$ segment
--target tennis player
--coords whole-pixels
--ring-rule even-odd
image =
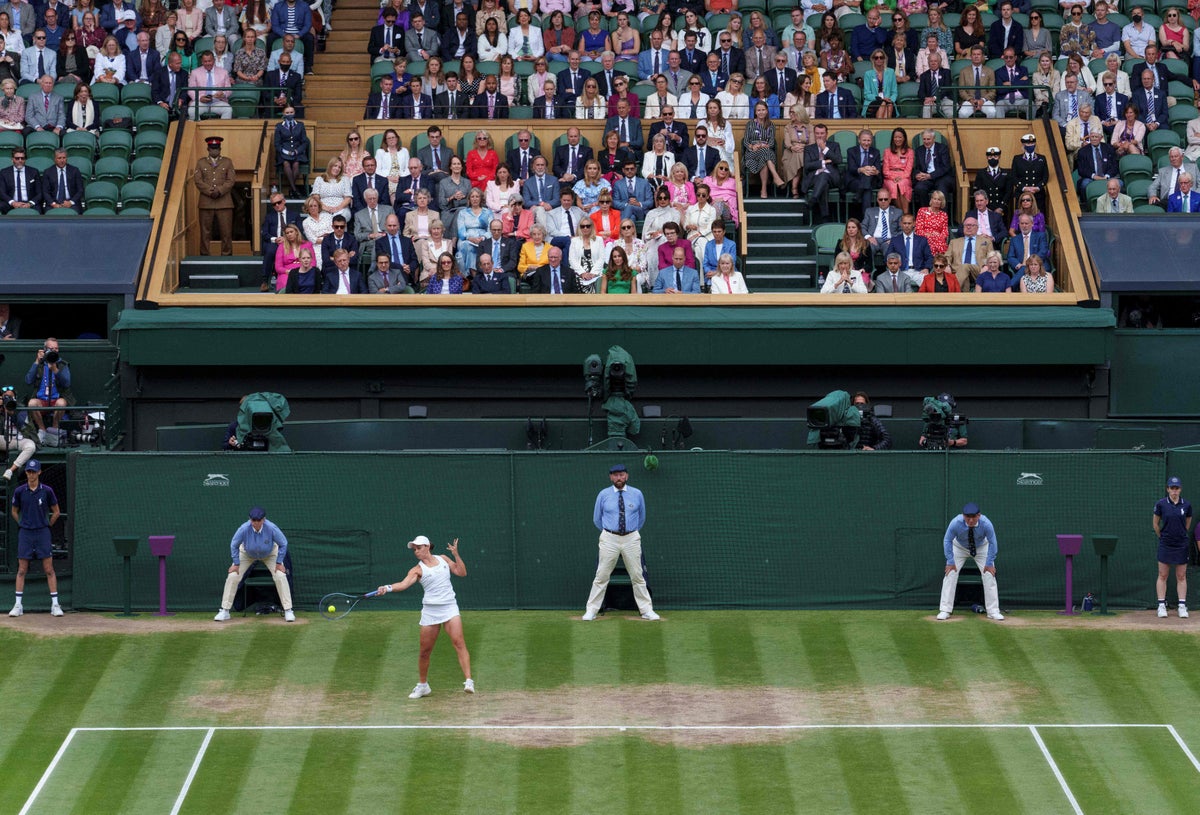
[[[421,534],[407,544],[419,562],[401,582],[379,586],[379,594],[405,590],[419,581],[424,591],[420,623],[419,682],[409,695],[409,699],[417,699],[432,694],[427,680],[431,654],[438,636],[444,627],[455,649],[464,677],[464,692],[474,693],[475,689],[470,666],[470,656],[465,644],[461,617],[451,582],[451,575],[462,577],[466,575],[466,567],[458,553],[458,538],[446,545],[454,560],[442,555],[432,555],[430,539]]]

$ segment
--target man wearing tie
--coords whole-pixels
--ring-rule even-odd
[[[955,275],[962,291],[968,291],[968,284],[973,284],[978,275],[985,259],[995,247],[991,238],[978,234],[978,220],[969,213],[964,219],[962,225],[963,237],[954,239],[949,243],[948,252],[952,271]]]
[[[411,28],[406,32],[404,41],[408,62],[426,61],[431,55],[440,55],[440,39],[436,33],[428,28],[424,16],[418,12],[414,12],[410,18]]]
[[[532,147],[532,133],[527,130],[520,130],[517,135],[517,149],[507,151],[505,162],[508,167],[513,178],[521,181],[523,191],[525,184],[533,169],[533,161],[540,156],[540,152],[536,147]]]
[[[417,156],[421,161],[423,170],[428,174],[427,179],[431,188],[448,175],[450,161],[453,155],[451,150],[443,142],[443,133],[437,125],[431,125],[426,131],[429,144],[418,149]]]
[[[590,76],[590,72],[581,67],[581,54],[576,50],[571,50],[567,57],[568,68],[557,73],[558,102],[560,107],[567,106],[573,108],[576,97],[582,94],[584,81]]]
[[[353,233],[361,251],[360,264],[370,264],[375,251],[376,242],[386,234],[384,227],[388,217],[396,211],[392,207],[380,204],[378,190],[368,189],[363,192],[364,207],[356,212],[353,217]],[[400,184],[404,185],[409,182],[409,178],[402,178]],[[397,189],[397,198],[401,197],[400,188]]]
[[[654,621],[661,619],[653,609],[652,600],[646,586],[640,534],[646,515],[644,496],[640,491],[627,485],[628,473],[625,465],[619,464],[610,468],[611,487],[604,488],[596,498],[593,514],[593,522],[600,531],[598,566],[582,620],[593,621],[601,611],[610,576],[618,558],[622,558],[632,583],[632,588],[642,619]]]
[[[675,294],[700,294],[700,288],[699,274],[696,269],[686,266],[686,259],[685,250],[681,247],[677,247],[673,250],[672,265],[664,269],[660,269],[652,291],[656,294],[664,293]]]
[[[892,238],[899,230],[902,213],[899,207],[893,207],[890,193],[884,187],[876,192],[875,200],[879,206],[866,208],[862,227],[863,237],[874,249],[875,264],[879,267]]]
[[[372,189],[378,193],[379,202],[388,206],[392,204],[387,177],[376,173],[377,166],[375,158],[368,154],[362,160],[363,172],[354,177],[352,181],[352,212],[356,212],[366,206],[364,196],[365,190]],[[400,184],[404,184],[404,179],[401,179]]]
[[[475,294],[508,294],[513,293],[512,281],[514,277],[502,269],[495,269],[491,254],[483,251],[477,255],[476,265],[477,267],[472,276],[471,292]]]
[[[952,175],[948,149],[943,145],[938,144],[934,130],[927,130],[922,133],[922,144],[914,149],[913,199],[915,211],[928,205],[930,195],[935,189],[940,191],[949,199],[952,194],[954,183]]]
[[[758,76],[773,73],[775,63],[776,47],[767,45],[765,31],[759,29],[752,34],[752,46],[746,54],[747,70],[747,82],[752,83]]]
[[[864,129],[859,132],[856,144],[847,151],[847,190],[856,194],[862,206],[864,215],[874,200],[874,192],[882,186],[882,154],[874,146],[872,131]]]
[[[260,290],[264,292],[272,290],[270,281],[275,269],[275,259],[279,244],[283,242],[283,230],[289,224],[300,225],[301,219],[298,212],[288,212],[284,195],[279,192],[271,193],[270,202],[271,206],[263,219],[260,234],[263,257],[263,274]]]
[[[900,258],[901,268],[917,274],[917,286],[932,267],[932,257],[927,239],[914,233],[915,217],[907,212],[900,220],[901,232],[893,237],[888,252],[898,254]]]
[[[367,284],[369,293],[386,294],[403,294],[411,286],[411,282],[401,273],[392,270],[389,254],[380,254],[375,259],[375,265],[369,276]]]
[[[986,158],[987,166],[979,170],[974,178],[973,187],[977,193],[981,191],[986,194],[985,209],[989,206],[1002,217],[1007,211],[1007,207],[1012,198],[1012,182],[1010,173],[1000,166],[1001,154],[1001,149],[995,145],[986,149]]]
[[[779,98],[781,105],[787,94],[795,87],[798,74],[794,69],[788,67],[786,54],[776,53],[774,60],[775,66],[773,70],[767,72],[766,79],[770,91]]]
[[[641,52],[637,58],[639,82],[647,82],[667,69],[669,50],[662,47],[663,37],[661,30],[656,28],[650,33],[650,48]]]
[[[285,53],[280,56],[278,68],[266,71],[263,85],[268,88],[283,88],[277,91],[265,91],[263,95],[264,117],[271,117],[289,105],[295,108],[295,115],[300,118],[304,118],[303,95],[303,77],[299,71],[292,70],[292,54]]]
[[[1026,259],[1032,254],[1038,254],[1044,262],[1049,260],[1049,246],[1046,232],[1033,232],[1033,218],[1026,213],[1019,216],[1019,233],[1010,240],[1007,261],[1009,267],[1013,272],[1012,276],[1014,281],[1025,273]]]
[[[644,139],[640,120],[631,116],[629,99],[623,97],[617,101],[617,115],[608,118],[605,123],[604,132],[617,131],[620,146],[639,154],[644,150]]]
[[[1180,175],[1179,186],[1179,192],[1169,195],[1167,213],[1178,213],[1193,214],[1200,211],[1200,194],[1192,190],[1193,179],[1191,175],[1185,172]]]
[[[349,233],[344,215],[338,214],[332,220],[333,231],[321,241],[322,273],[327,275],[335,270],[336,251],[344,251],[348,256],[348,260],[358,266],[359,248],[358,241],[354,235]]]
[[[973,195],[974,208],[968,211],[967,216],[975,220],[980,235],[991,238],[994,243],[999,243],[1007,233],[1006,220],[990,206],[991,199],[983,189],[977,189]]]
[[[364,114],[363,119],[378,119],[383,120],[395,118],[399,118],[400,112],[400,98],[393,90],[394,80],[389,76],[382,76],[379,81],[380,91],[369,94]]]
[[[706,125],[698,124],[694,133],[695,144],[685,149],[681,159],[687,168],[689,176],[693,181],[699,180],[712,175],[719,160],[719,151],[707,145],[708,132]]]
[[[1165,91],[1154,89],[1155,72],[1150,70],[1143,70],[1141,77],[1141,86],[1134,89],[1131,101],[1137,108],[1139,112],[1138,120],[1145,124],[1147,131],[1154,131],[1161,127],[1165,127],[1169,123],[1167,95]]]
[[[178,92],[187,86],[187,77],[182,70],[182,55],[175,50],[168,53],[166,69],[158,71],[152,83],[152,99],[154,103],[168,112],[171,119],[181,118],[186,98]]]
[[[380,60],[391,60],[405,53],[403,45],[404,29],[396,24],[398,14],[395,8],[389,5],[383,10],[383,23],[373,27],[371,31],[367,50],[372,62]]]
[[[1030,84],[1029,71],[1017,61],[1017,53],[1014,47],[1007,47],[1003,53],[1003,65],[995,71],[995,81],[999,91],[998,101],[996,105],[998,118],[1004,118],[1008,111],[1015,110],[1024,118],[1029,111],[1028,102],[1030,98]]]
[[[684,36],[684,47],[678,51],[679,57],[679,63],[681,70],[697,75],[704,69],[706,61],[706,52],[697,47],[697,32],[686,30]]]
[[[581,143],[581,130],[573,125],[566,130],[567,143],[555,146],[552,171],[562,185],[573,185],[582,175],[582,169],[593,156],[593,152],[590,147]]]
[[[1124,110],[1131,98],[1118,92],[1116,87],[1117,83],[1115,74],[1111,72],[1104,72],[1100,81],[1103,87],[1103,93],[1096,98],[1095,105],[1095,111],[1102,121],[1106,136],[1110,137],[1118,121],[1124,119]]]
[[[435,114],[443,118],[455,120],[464,118],[468,107],[466,94],[460,89],[458,74],[452,70],[446,74],[445,79],[446,91],[438,94],[434,97]]]
[[[498,89],[498,77],[494,74],[490,74],[485,77],[483,90],[475,98],[475,103],[473,109],[473,118],[492,120],[509,118],[509,101]]]
[[[137,34],[137,49],[126,55],[126,83],[138,82],[153,85],[156,76],[162,69],[162,61],[158,52],[150,47],[150,37],[147,32],[142,31]]]
[[[1172,146],[1168,152],[1168,164],[1158,170],[1148,189],[1148,203],[1161,205],[1172,194],[1178,192],[1180,188],[1179,183],[1181,174],[1185,172],[1191,175],[1194,180],[1197,176],[1197,165],[1186,160],[1183,150],[1177,146]]]
[[[334,253],[333,262],[335,268],[324,273],[322,293],[331,294],[367,294],[367,289],[363,282],[361,273],[356,269],[350,269],[350,254],[345,250],[339,250]]]
[[[192,177],[199,195],[198,201],[200,242],[199,251],[201,255],[209,255],[214,222],[218,228],[221,239],[221,255],[232,256],[232,229],[234,202],[231,194],[236,178],[236,172],[231,160],[221,155],[222,136],[206,137],[207,155],[198,160]]]
[[[620,210],[622,219],[640,220],[653,203],[653,191],[649,183],[637,174],[638,164],[631,158],[624,162],[622,169],[623,175],[612,183],[613,206]]]
[[[39,210],[41,201],[38,181],[39,175],[35,169],[26,167],[26,153],[24,148],[16,147],[11,154],[12,165],[0,170],[0,209],[6,214],[13,209],[30,209]]]
[[[1092,98],[1088,91],[1078,88],[1078,77],[1073,74],[1066,74],[1062,80],[1064,89],[1055,95],[1054,101],[1053,118],[1059,124],[1061,131],[1065,134],[1068,124],[1073,120],[1079,118],[1079,112],[1082,105],[1092,105]]]
[[[815,113],[817,119],[825,118],[838,119],[857,117],[853,97],[849,90],[838,87],[836,72],[830,71],[825,74],[823,78],[825,90],[818,94],[815,103]]]
[[[412,241],[400,232],[400,221],[395,213],[387,216],[385,224],[385,234],[375,241],[375,255],[385,254],[389,255],[393,272],[400,271],[411,280],[416,280],[415,273],[418,269],[418,259]]]
[[[68,163],[68,154],[64,148],[55,149],[54,160],[55,164],[42,175],[42,193],[44,203],[47,209],[70,208],[81,214],[83,210],[84,184],[80,171]]]
[[[923,101],[922,118],[932,118],[935,109],[942,117],[949,118],[953,117],[954,105],[952,100],[944,89],[952,83],[951,72],[948,68],[942,67],[940,53],[934,52],[928,55],[929,69],[920,75],[918,85],[918,96]]]
[[[19,84],[29,84],[38,82],[42,75],[57,76],[57,52],[46,47],[47,36],[45,30],[39,28],[33,32],[33,46],[25,48],[20,55],[20,75]],[[32,20],[32,10],[26,5],[27,12]]]
[[[525,208],[538,216],[539,211],[548,213],[555,207],[559,199],[560,187],[559,181],[547,172],[547,163],[545,157],[539,154],[532,159],[531,166],[532,171],[528,179],[522,186],[522,192]]]
[[[577,204],[577,198],[572,188],[563,186],[559,196],[559,206],[548,212],[540,210],[535,213],[536,222],[541,223],[551,244],[558,247],[564,252],[569,251],[570,245],[581,221],[588,216]]]
[[[996,105],[995,72],[984,64],[984,48],[980,45],[976,45],[971,48],[970,54],[971,64],[964,67],[959,73],[958,84],[965,87],[959,91],[960,106],[959,117],[966,118],[981,115],[987,118],[994,118],[998,115]]]
[[[560,247],[552,245],[548,251],[548,263],[533,270],[526,275],[527,279],[531,286],[533,293],[557,295],[575,293],[579,293],[579,288],[576,274],[562,263],[562,251]]]
[[[204,13],[204,35],[210,37],[214,37],[224,34],[230,39],[236,39],[239,30],[237,21],[238,11],[225,5],[225,0],[212,0],[212,5]]]
[[[205,51],[201,56],[201,65],[193,70],[189,78],[189,85],[200,90],[190,92],[191,102],[188,106],[188,118],[197,118],[202,114],[215,114],[222,119],[231,119],[232,109],[228,101],[229,95],[230,79],[227,70],[215,64],[214,54],[210,51]],[[195,104],[198,98],[199,104]]]
[[[41,91],[31,95],[26,101],[25,120],[26,126],[24,130],[25,135],[38,131],[54,132],[57,136],[62,133],[66,123],[63,99],[54,92],[54,79],[48,75],[43,75],[39,81]]]
[[[804,176],[802,184],[809,211],[815,213],[819,207],[820,218],[826,222],[829,218],[828,196],[830,189],[841,189],[841,167],[842,159],[840,147],[836,142],[827,141],[828,128],[825,124],[818,122],[814,127],[815,142],[805,147],[803,153],[803,164]],[[826,75],[826,80],[836,82],[831,73]]]
[[[902,269],[902,258],[900,254],[895,252],[889,252],[886,257],[885,268],[883,272],[879,274],[873,285],[872,290],[878,293],[893,294],[912,293],[920,287],[923,277],[919,272],[909,269]]]
[[[721,68],[721,57],[716,51],[710,53],[706,59],[706,67],[700,74],[702,92],[709,97],[715,97],[717,93],[722,92],[728,83],[729,74]]]
[[[1118,179],[1110,178],[1106,186],[1106,194],[1097,198],[1093,207],[1095,212],[1101,214],[1121,214],[1134,212],[1132,200],[1129,196],[1121,192],[1121,185]],[[1169,202],[1178,202],[1182,205],[1180,194],[1174,194],[1169,197]],[[1181,210],[1170,210],[1170,203],[1167,211],[1183,211]],[[1194,204],[1191,211],[1196,212]]]
[[[1086,190],[1088,184],[1095,181],[1119,177],[1119,161],[1114,150],[1109,143],[1103,140],[1102,128],[1094,128],[1091,133],[1089,145],[1081,147],[1077,159],[1077,169],[1079,173],[1079,191],[1082,195]]]
[[[491,221],[489,225],[489,235],[477,247],[477,264],[479,255],[484,254],[489,255],[496,270],[512,275],[516,274],[519,262],[522,242],[514,237],[504,237],[501,219],[497,218]]]

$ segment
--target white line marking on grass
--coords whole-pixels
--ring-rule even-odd
[[[20,811],[18,815],[26,815],[29,811],[57,765],[64,755],[77,732],[79,728],[73,728],[68,733],[54,757]]]
[[[1173,726],[1169,724],[1166,727],[1190,761],[1196,770],[1200,773],[1200,763]]]
[[[214,734],[214,728],[208,728],[204,739],[200,747],[194,760],[180,792],[171,811],[170,815],[178,815],[208,747]]]
[[[1083,812],[1073,794],[1059,768],[1050,753],[1046,745],[1039,734],[1036,726],[1030,725],[1028,730],[1031,732],[1066,796],[1073,810],[1076,815],[1083,815]]]
[[[1086,724],[1054,723],[1029,724],[1024,723],[878,723],[874,724],[790,724],[768,725],[662,725],[644,724],[518,725],[465,724],[427,725],[420,724],[408,725],[269,725],[128,727],[82,727],[75,730],[86,732],[197,731],[302,731],[325,730],[465,730],[498,731],[530,730],[539,731],[575,731],[598,730],[627,731],[771,731],[917,729],[1026,729],[1153,728],[1170,728],[1164,724],[1137,724],[1094,723]]]

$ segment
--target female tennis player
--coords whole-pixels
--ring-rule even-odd
[[[443,625],[452,642],[465,678],[464,689],[466,693],[474,693],[474,684],[471,677],[470,658],[463,636],[462,620],[451,583],[451,574],[464,578],[467,568],[458,553],[458,538],[446,545],[454,560],[445,556],[432,554],[430,541],[426,536],[420,535],[407,544],[419,562],[401,582],[380,586],[378,590],[379,594],[405,590],[417,582],[421,582],[424,592],[420,625],[419,682],[409,695],[409,699],[417,699],[432,694],[427,679],[431,653]]]

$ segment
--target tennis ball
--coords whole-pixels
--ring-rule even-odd
[[[336,613],[336,606],[334,605],[329,605],[327,609],[328,613]]]

